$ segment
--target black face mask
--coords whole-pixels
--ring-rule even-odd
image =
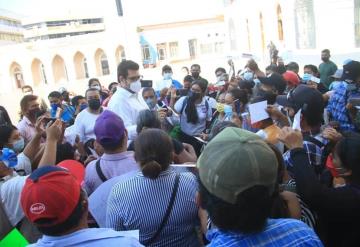
[[[197,100],[201,98],[201,93],[190,91],[189,92],[189,97],[193,99],[193,100]]]
[[[40,114],[41,113],[42,113],[41,109],[39,108],[34,108],[36,109],[29,110],[29,116],[32,118],[37,118]]]
[[[193,78],[199,78],[199,72],[193,72],[191,73]]]
[[[101,104],[99,99],[90,99],[92,100],[88,100],[88,105],[90,109],[94,110],[98,110],[100,108]]]

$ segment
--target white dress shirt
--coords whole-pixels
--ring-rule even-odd
[[[123,121],[128,132],[128,139],[133,140],[135,139],[137,135],[136,131],[138,115],[140,111],[145,109],[149,109],[148,105],[147,105],[142,96],[141,91],[138,93],[132,93],[119,86],[117,90],[110,100],[108,105],[108,109],[112,111],[122,118]]]

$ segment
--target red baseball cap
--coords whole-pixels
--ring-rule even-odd
[[[38,226],[53,226],[65,222],[72,213],[79,202],[81,187],[75,176],[68,171],[62,168],[54,166],[47,166],[35,170],[26,180],[24,187],[21,194],[20,202],[25,216],[33,223]],[[50,221],[43,224],[36,221],[46,219]]]
[[[293,86],[296,86],[300,84],[300,80],[298,76],[295,72],[291,71],[290,72],[289,70],[282,74],[282,75],[285,81],[289,84]]]
[[[83,182],[85,174],[85,169],[84,165],[79,162],[75,160],[65,160],[61,162],[56,165],[65,169],[69,171],[76,179],[79,183],[81,186]]]

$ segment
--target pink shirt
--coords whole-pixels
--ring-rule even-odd
[[[30,142],[32,138],[36,135],[36,132],[35,125],[31,123],[31,121],[25,116],[23,116],[23,118],[17,125],[18,130],[23,138],[26,144]]]

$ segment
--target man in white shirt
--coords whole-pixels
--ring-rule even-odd
[[[137,134],[136,131],[136,123],[139,111],[146,109],[149,109],[141,94],[138,93],[141,89],[141,83],[140,81],[141,77],[139,73],[139,65],[131,60],[123,60],[119,65],[117,71],[118,79],[120,86],[112,97],[108,105],[108,109],[114,112],[120,116],[123,120],[126,128],[128,131],[130,141],[131,140],[135,139]]]

